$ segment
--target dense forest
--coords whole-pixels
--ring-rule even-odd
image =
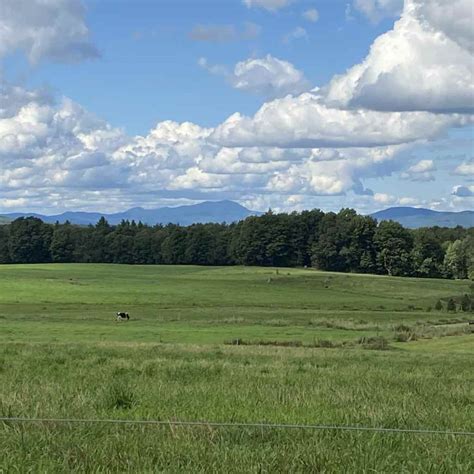
[[[442,228],[438,227],[410,230],[393,221],[378,222],[371,217],[359,215],[354,210],[344,209],[337,213],[316,210],[287,214],[275,214],[270,211],[261,216],[250,217],[241,222],[229,224],[196,224],[186,227],[173,224],[152,226],[126,221],[111,227],[103,217],[95,226],[83,227],[69,224],[47,224],[36,218],[20,218],[7,225],[0,225],[0,263],[34,263],[57,262],[142,264],[252,265],[296,267],[310,266],[321,270],[442,278],[474,278],[474,228]]]

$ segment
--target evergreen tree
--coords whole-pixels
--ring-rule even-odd
[[[10,263],[9,244],[9,234],[10,226],[6,225],[0,225],[0,264],[5,263]]]
[[[43,263],[51,261],[50,246],[52,231],[51,226],[43,223],[40,219],[33,217],[22,218],[22,217],[12,222],[9,227],[9,254],[11,262],[16,263]]]
[[[67,220],[62,226],[57,223],[54,226],[50,247],[51,258],[53,262],[64,263],[73,262],[75,257],[75,248],[76,240],[73,232],[73,228]]]

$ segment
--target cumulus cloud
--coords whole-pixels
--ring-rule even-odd
[[[441,2],[437,0],[406,0],[402,18],[396,22],[393,29],[377,38],[371,47],[370,52],[363,62],[349,69],[347,73],[333,79],[326,90],[328,104],[345,108],[364,108],[382,111],[427,111],[439,113],[470,113],[474,111],[474,93],[472,44],[474,44],[474,30],[472,26],[472,0],[454,0],[447,2]]]
[[[434,171],[436,171],[436,167],[433,160],[424,159],[426,160],[421,160],[407,169],[407,170],[400,175],[404,179],[408,179],[412,181],[434,181]]]
[[[474,186],[470,186],[458,185],[454,187],[452,191],[452,195],[463,198],[469,198],[474,196]]]
[[[463,0],[452,0],[453,13],[444,10],[440,2],[407,0],[403,16],[392,31],[378,38],[364,62],[332,82],[328,88],[309,90],[304,74],[288,62],[269,55],[240,62],[232,70],[199,62],[212,73],[224,75],[235,88],[272,98],[251,117],[235,114],[215,128],[206,128],[192,123],[160,122],[146,135],[132,137],[102,121],[66,98],[56,101],[44,91],[33,91],[4,83],[0,89],[0,198],[3,207],[16,208],[41,203],[43,208],[98,208],[98,202],[106,202],[108,210],[143,204],[156,203],[158,199],[237,199],[259,209],[281,203],[285,206],[317,205],[317,196],[355,196],[353,203],[410,205],[415,202],[412,197],[399,197],[366,189],[365,180],[390,175],[403,169],[401,151],[410,144],[436,139],[450,127],[471,123],[467,112],[466,87],[468,67],[465,59],[472,54]],[[231,41],[255,37],[259,31],[258,25],[246,24],[240,29],[234,26],[199,27],[194,30],[194,39],[201,41]],[[5,52],[21,48],[32,62],[45,57],[59,58],[43,39],[35,44],[37,36],[29,33],[27,18],[16,36],[31,39],[0,44]],[[422,160],[403,171],[408,179],[429,180],[436,167],[432,160]],[[450,197],[440,201],[439,206],[459,206],[472,196],[472,186],[457,186]],[[53,20],[51,34],[57,38],[64,36],[61,46],[87,40],[87,30],[81,37],[73,27],[66,33],[56,33]],[[289,3],[284,1],[249,1],[248,6],[258,6],[275,11]],[[465,176],[472,171],[470,162],[459,164],[454,173]],[[72,0],[61,0],[71,16],[70,5],[80,5]],[[60,0],[48,0],[47,5],[58,5]],[[440,55],[439,66],[431,47]],[[83,9],[74,18],[83,18]],[[412,93],[412,84],[419,87]],[[382,53],[386,45],[386,58]]]
[[[474,180],[474,159],[471,159],[460,164],[454,169],[453,174],[463,176],[469,177]]]
[[[85,22],[85,8],[80,0],[2,0],[0,8],[0,57],[20,49],[26,54],[31,63],[36,63],[44,58],[68,62],[97,57],[98,51],[91,41],[88,29]]]
[[[391,173],[391,163],[398,151],[398,147],[383,147],[369,150],[357,148],[328,150],[313,149],[302,159],[293,163],[290,162],[286,170],[278,172],[271,176],[266,187],[268,191],[291,194],[320,195],[342,195],[350,191],[360,195],[373,195],[372,191],[363,187],[361,179],[376,176],[382,176]]]
[[[296,97],[287,97],[264,104],[253,117],[246,117],[238,113],[231,116],[213,132],[212,139],[223,146],[272,146],[293,148],[354,147],[371,147],[407,143],[436,137],[449,126],[463,123],[467,120],[463,116],[449,115],[451,116],[435,115],[424,112],[400,112],[388,113],[366,110],[344,110],[327,107],[321,97],[314,93],[306,93]]]
[[[272,147],[225,147],[211,140],[214,130],[191,123],[160,122],[145,136],[130,137],[93,116],[73,102],[65,99],[58,103],[41,102],[35,93],[22,93],[15,89],[13,93],[23,97],[18,107],[0,120],[0,195],[3,200],[20,205],[26,198],[47,205],[90,207],[92,202],[105,199],[112,204],[123,202],[138,203],[157,195],[173,195],[180,198],[191,194],[202,199],[225,196],[238,200],[251,192],[255,195],[273,193],[281,197],[282,203],[290,195],[341,195],[347,192],[370,194],[362,185],[362,178],[391,173],[391,163],[399,147],[326,149],[316,148],[303,149]]]
[[[206,59],[202,58],[199,60],[199,64],[213,74],[224,76],[231,85],[236,89],[264,96],[268,99],[284,96],[288,94],[299,94],[310,89],[310,82],[305,78],[304,73],[296,68],[289,62],[268,55],[262,58],[253,58],[242,61],[236,64],[232,72],[228,71],[226,67],[217,65],[209,65]]]
[[[113,161],[109,153],[125,142],[125,137],[121,131],[94,117],[72,101],[65,99],[58,104],[53,103],[50,99],[44,99],[39,92],[29,92],[17,87],[4,86],[3,97],[9,97],[8,103],[16,102],[9,95],[20,98],[15,107],[11,106],[0,116],[0,188],[4,191],[16,189],[49,188],[56,186],[81,187],[99,187],[116,186],[125,180],[125,170]],[[106,175],[110,180],[103,179]]]
[[[311,8],[303,12],[302,17],[306,20],[315,23],[319,20],[319,13],[317,9],[315,8]]]
[[[403,0],[354,0],[354,8],[365,15],[371,22],[376,23],[386,17],[391,17],[399,15],[403,6]]]
[[[398,199],[394,196],[389,194],[383,193],[375,193],[373,197],[373,199],[376,203],[384,205],[392,205],[396,203]]]
[[[269,11],[274,12],[287,6],[295,0],[243,0],[243,3],[249,8],[257,7],[265,9]]]

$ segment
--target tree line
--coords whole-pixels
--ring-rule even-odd
[[[64,223],[48,224],[35,217],[20,218],[0,228],[0,263],[45,263],[50,262],[75,263],[161,264],[234,265],[251,265],[285,267],[313,267],[321,270],[440,278],[474,278],[474,228],[446,228],[436,227],[411,230],[393,221],[378,222],[369,216],[358,215],[354,210],[344,209],[337,213],[316,210],[276,214],[270,211],[260,216],[253,216],[237,223],[225,224],[195,224],[186,227],[174,224],[149,226],[139,222],[122,221],[119,225],[112,226],[103,217],[95,225],[81,226]]]

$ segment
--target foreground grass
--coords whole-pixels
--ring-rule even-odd
[[[288,348],[268,348],[177,345],[83,344],[77,345],[7,344],[2,347],[2,395],[0,404],[2,416],[94,418],[157,419],[356,425],[379,427],[473,431],[473,373],[469,359],[461,355],[420,354],[415,358],[403,351],[382,352]],[[117,472],[136,471],[267,472],[359,472],[373,470],[380,472],[472,472],[472,439],[449,436],[297,431],[230,428],[181,428],[90,425],[58,426],[54,424],[26,425],[5,424],[0,431],[1,463],[6,472],[24,472],[29,469],[52,472],[76,470]]]
[[[447,298],[469,292],[469,283],[320,273],[311,271],[247,268],[137,267],[102,265],[34,265],[30,266],[0,266],[0,416],[12,417],[189,420],[318,424],[438,430],[474,431],[474,336],[467,332],[466,315],[426,310],[440,298]],[[236,428],[76,425],[0,423],[0,472],[473,472],[473,438],[430,435]],[[237,337],[251,344],[296,341],[309,345],[319,341],[333,342],[337,349],[222,344]],[[383,336],[390,342],[389,351],[364,350],[357,340]],[[114,323],[113,314],[121,309],[132,314],[130,323]],[[401,326],[418,340],[396,343]]]

